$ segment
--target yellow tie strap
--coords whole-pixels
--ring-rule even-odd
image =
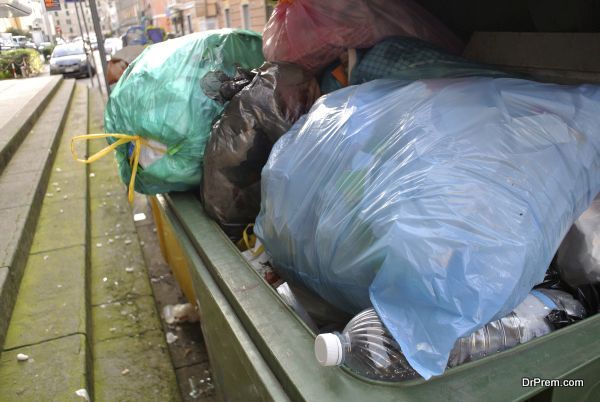
[[[245,246],[245,250],[250,250],[253,257],[256,257],[264,252],[264,245],[261,244],[258,248],[254,249],[256,241],[256,234],[248,235],[248,230],[254,227],[254,224],[248,224],[243,231],[242,236],[243,246]]]
[[[89,134],[76,136],[71,139],[71,150],[74,160],[83,163],[90,164],[102,158],[110,153],[120,146],[131,142],[135,142],[134,150],[132,156],[130,159],[130,165],[132,168],[131,176],[128,187],[128,201],[133,204],[135,189],[135,180],[137,172],[141,149],[142,145],[151,147],[144,138],[137,135],[133,135],[113,133],[108,133],[104,134]],[[75,150],[75,143],[79,141],[87,141],[97,139],[104,139],[110,137],[119,139],[117,141],[109,145],[86,159],[79,159]]]

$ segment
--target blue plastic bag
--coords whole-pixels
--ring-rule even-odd
[[[310,112],[277,142],[262,173],[262,204],[255,231],[284,277],[307,285],[333,304],[354,314],[372,303],[415,370],[426,379],[443,373],[455,340],[512,311],[541,280],[563,236],[600,189],[600,90],[596,85],[564,86],[506,78],[468,78],[417,81],[410,84],[385,79],[343,89],[320,98]]]

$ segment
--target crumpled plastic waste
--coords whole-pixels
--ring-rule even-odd
[[[443,373],[456,340],[511,312],[542,279],[563,236],[600,190],[600,88],[593,85],[565,86],[508,78],[468,78],[417,81],[409,84],[392,80],[378,80],[326,94],[277,142],[262,173],[262,205],[254,231],[269,252],[280,275],[291,283],[302,283],[339,308],[354,314],[373,305],[414,369],[426,378]]]
[[[111,93],[105,112],[105,129],[107,133],[140,136],[144,141],[140,147],[154,149],[162,155],[150,164],[142,165],[135,177],[135,191],[145,194],[153,194],[194,189],[201,183],[203,152],[213,124],[219,117],[225,105],[214,99],[215,93],[204,93],[202,84],[215,75],[233,77],[242,69],[249,70],[260,66],[264,61],[261,48],[262,40],[259,34],[245,30],[221,29],[192,34],[150,46],[131,63]],[[131,143],[124,143],[115,150],[122,182],[129,183],[132,175],[133,167],[130,160]],[[108,137],[111,144],[117,141],[117,137]],[[155,140],[154,146],[146,140]]]
[[[277,62],[289,62],[301,65],[312,71],[317,71],[329,64],[348,48],[361,48],[370,47],[385,37],[398,35],[414,37],[436,44],[449,51],[458,54],[462,49],[462,45],[455,35],[425,9],[412,0],[330,0],[326,1],[308,0],[279,1],[264,30],[263,51],[267,60]]]
[[[234,238],[239,238],[244,228],[256,218],[260,209],[260,173],[267,160],[273,144],[284,134],[301,115],[305,114],[320,95],[318,84],[312,75],[300,67],[287,63],[266,63],[255,71],[256,75],[250,84],[234,96],[226,107],[220,119],[214,126],[205,151],[203,182],[201,188],[201,195],[206,212],[221,225],[227,234]]]
[[[585,285],[600,283],[600,197],[596,197],[589,208],[577,219],[563,240],[557,252],[557,269],[562,280],[574,288]]]
[[[171,305],[167,305],[163,307],[163,316],[166,323],[171,325],[183,322],[199,322],[199,316],[194,306],[190,303],[185,303],[183,304]]]

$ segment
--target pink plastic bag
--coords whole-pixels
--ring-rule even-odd
[[[387,36],[412,36],[436,44],[453,53],[460,53],[462,45],[459,39],[440,22],[422,7],[411,0],[280,0],[266,26],[263,35],[263,53],[268,61],[285,61],[299,64],[310,70],[316,71],[332,62],[347,48],[368,48]]]

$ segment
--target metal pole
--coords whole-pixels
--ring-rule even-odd
[[[77,18],[80,31],[80,33],[82,40],[85,54],[87,55],[87,51],[85,47],[85,42],[83,39],[83,33],[80,16],[79,17],[79,12],[77,7],[76,4],[74,6],[76,13]],[[90,83],[93,88],[93,82],[91,70],[91,67],[89,63],[87,63],[88,70],[88,74],[90,78]],[[65,7],[68,8],[67,3],[65,3]]]
[[[90,47],[91,55],[91,59],[94,69],[96,72],[96,78],[100,92],[102,93],[102,88],[101,83],[99,77],[99,71],[96,64],[93,47],[92,46],[89,31],[86,20],[85,15],[85,10],[83,6],[86,2],[83,0],[76,2],[79,3],[81,13],[83,18],[84,26]],[[90,77],[90,81],[93,81],[93,77]],[[98,37],[97,40],[98,42]]]
[[[106,54],[104,46],[104,39],[102,34],[98,12],[95,0],[89,0],[90,9],[92,17],[93,24],[97,39],[103,73],[107,94],[110,95],[110,88],[108,84],[107,75],[107,69]]]
[[[40,0],[42,5],[42,12],[44,21],[45,29],[48,34],[49,40],[53,45],[56,44],[55,37],[51,29],[51,28],[48,16],[48,11],[46,10],[45,3],[41,0]]]

